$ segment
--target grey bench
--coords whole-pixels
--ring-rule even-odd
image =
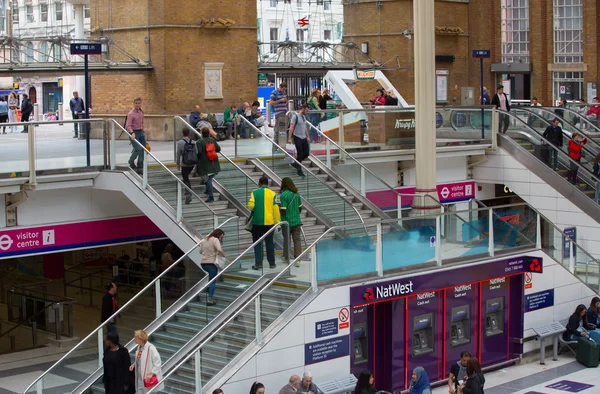
[[[346,377],[319,384],[317,387],[323,394],[335,394],[350,393],[354,391],[357,382],[357,378],[352,374],[346,376]]]
[[[559,337],[559,342],[560,346],[558,352],[559,355],[562,351],[562,350],[566,348],[570,351],[576,356],[576,352],[571,345],[575,345],[577,344],[577,340],[565,341],[562,336],[561,334]],[[568,322],[568,319],[560,320],[559,324],[563,326],[565,331],[566,331],[566,326]]]
[[[558,347],[558,342],[562,340],[562,334],[566,329],[566,324],[562,324],[562,322],[553,322],[551,324],[536,328],[533,329],[536,334],[536,340],[540,340],[540,364],[545,364],[545,342],[544,344],[546,338],[552,338],[553,344],[553,360],[557,360],[559,352]]]

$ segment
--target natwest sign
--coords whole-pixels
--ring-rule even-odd
[[[379,286],[371,288],[367,288],[365,291],[364,298],[367,301],[371,301],[410,294],[413,293],[413,282],[409,281],[406,283],[396,283],[384,285]]]

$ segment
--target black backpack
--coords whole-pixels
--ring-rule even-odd
[[[195,145],[194,143],[190,141],[184,140],[185,146],[184,144],[182,159],[183,164],[188,165],[193,165],[197,164],[197,155],[195,149]]]

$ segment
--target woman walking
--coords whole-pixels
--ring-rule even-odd
[[[136,330],[134,334],[134,342],[138,345],[135,362],[129,367],[129,371],[135,371],[135,384],[136,394],[145,394],[155,386],[159,386],[158,391],[162,390],[162,380],[163,378],[161,369],[162,365],[161,358],[155,346],[148,342],[148,334],[142,330]]]
[[[131,362],[128,350],[119,343],[119,337],[117,333],[109,331],[106,336],[105,343],[107,347],[104,353],[103,361],[104,373],[103,377],[105,392],[107,394],[126,394],[131,386],[129,369]]]
[[[313,111],[316,110],[320,110],[319,102],[321,94],[318,88],[314,88],[312,91],[311,96],[308,98],[307,103],[309,106],[309,110]],[[310,113],[309,116],[309,121],[314,127],[318,127],[321,119],[321,113]],[[318,132],[315,128],[311,127],[309,133],[311,142],[317,142],[318,136]]]
[[[220,171],[220,166],[218,154],[221,150],[221,149],[217,142],[210,134],[210,130],[207,128],[201,128],[202,138],[197,141],[197,150],[198,154],[197,173],[205,180],[206,192],[208,198],[204,201],[208,202],[214,202],[213,185],[213,179]]]
[[[210,306],[216,305],[216,303],[213,299],[216,283],[213,279],[217,276],[218,272],[217,260],[218,256],[226,257],[221,245],[225,233],[220,229],[216,229],[210,233],[201,245],[201,268],[209,274],[209,281],[212,281],[209,286],[208,291],[208,295],[206,304]]]
[[[301,231],[302,223],[301,219],[302,201],[297,188],[291,178],[285,176],[282,180],[280,195],[280,205],[281,219],[288,222],[292,240],[294,245],[294,251],[293,256],[295,260],[302,253],[301,241]],[[284,237],[284,261],[288,258],[289,252],[288,237]],[[300,262],[296,261],[296,267],[300,266]]]
[[[16,112],[18,108],[18,100],[16,95],[13,91],[9,94],[8,101],[8,117],[9,123],[17,123]],[[13,133],[17,130],[17,126],[10,126],[10,132]]]

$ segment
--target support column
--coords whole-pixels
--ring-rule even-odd
[[[414,55],[415,85],[415,112],[416,128],[415,132],[416,148],[416,194],[424,196],[431,195],[437,199],[436,184],[436,139],[435,116],[435,43],[434,0],[413,0],[414,28]],[[413,209],[424,211],[440,209],[431,199],[421,198],[414,198]]]

